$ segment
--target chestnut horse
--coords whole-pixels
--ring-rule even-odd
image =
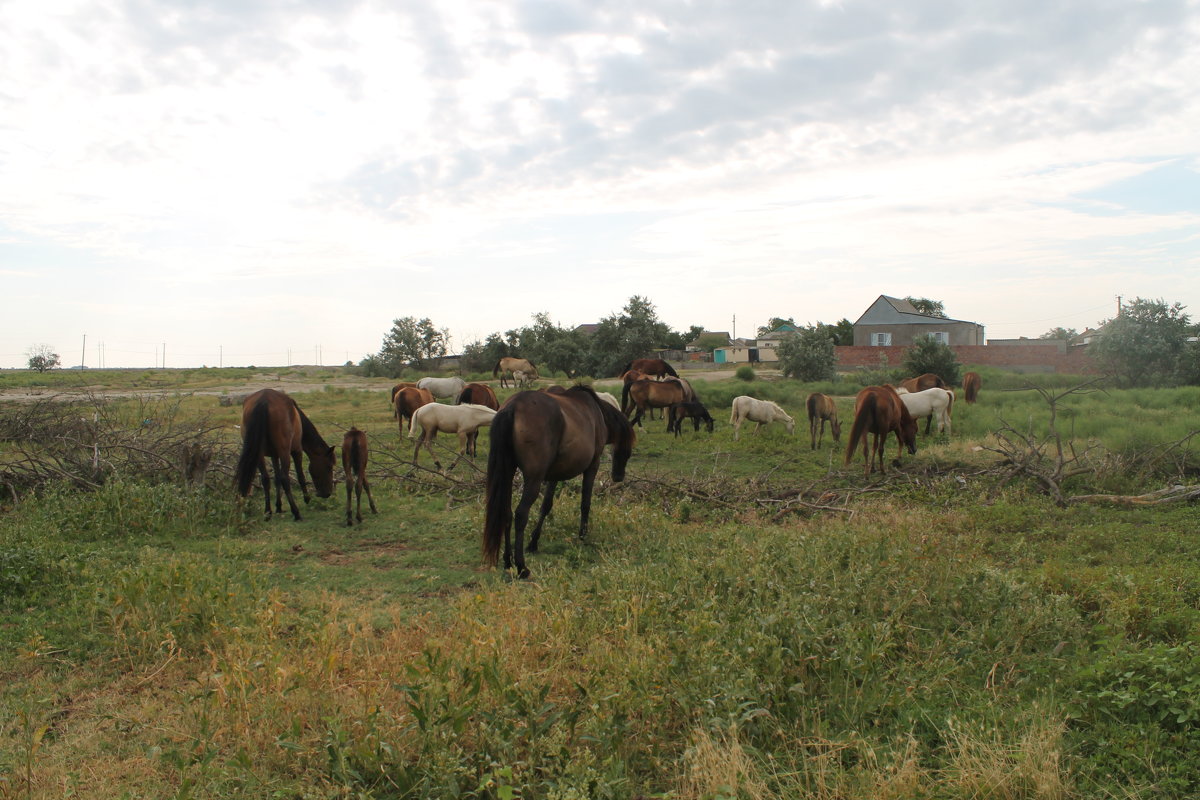
[[[806,406],[810,425],[811,449],[816,449],[823,441],[823,437],[826,421],[830,422],[832,437],[835,443],[840,442],[841,425],[838,419],[836,404],[832,397],[819,393],[812,393],[807,397]],[[818,439],[818,423],[820,436]]]
[[[353,489],[357,502],[355,516],[360,524],[363,519],[361,512],[361,496],[365,488],[371,513],[378,513],[366,474],[366,467],[368,460],[368,442],[365,432],[353,427],[344,434],[342,446],[342,460],[346,481],[346,526],[353,526],[353,518],[351,512],[351,494]]]
[[[501,388],[507,388],[506,377],[516,377],[512,374],[516,371],[523,372],[526,378],[530,380],[539,378],[537,369],[533,362],[523,358],[509,357],[501,357],[493,368],[493,378],[499,377]]]
[[[964,399],[969,404],[975,404],[981,387],[981,379],[978,373],[971,371],[964,374],[962,384],[965,396]]]
[[[659,379],[668,376],[679,377],[674,368],[665,360],[657,358],[636,359],[628,364],[621,370],[620,375],[632,370],[636,370],[648,376],[653,376]]]
[[[889,386],[867,386],[856,395],[854,418],[845,457],[845,465],[849,466],[860,439],[866,464],[864,474],[868,476],[874,469],[876,458],[881,472],[885,472],[884,455],[888,435],[895,431],[900,447],[897,460],[905,447],[911,455],[916,453],[917,425],[905,406],[896,390]],[[868,435],[874,435],[874,442],[869,452]]]
[[[636,408],[637,412],[631,421],[633,425],[640,426],[642,417],[646,410],[656,408],[666,409],[674,405],[688,400],[687,393],[681,381],[667,381],[659,382],[643,378],[633,382],[627,389],[631,408]],[[673,431],[673,422],[668,423],[668,432]]]
[[[404,419],[409,419],[409,430],[412,431],[412,416],[417,409],[426,404],[434,402],[433,394],[426,389],[411,387],[406,387],[399,390],[394,398],[395,408],[394,418],[398,419],[401,434],[403,434]]]
[[[401,382],[392,387],[390,395],[390,404],[392,407],[394,419],[395,417],[395,398],[397,393],[403,388],[414,388],[417,386],[416,382]]]
[[[262,389],[248,396],[243,403],[242,433],[243,443],[236,470],[236,485],[239,496],[248,497],[256,469],[260,476],[265,498],[265,515],[271,517],[270,479],[266,463],[267,457],[271,459],[276,483],[276,513],[282,513],[282,495],[286,495],[294,520],[301,520],[301,515],[292,493],[289,475],[293,461],[305,504],[311,501],[302,468],[303,453],[309,455],[309,473],[313,481],[315,491],[320,498],[329,497],[333,490],[334,448],[328,445],[291,397],[274,389]]]
[[[494,390],[485,383],[467,383],[455,400],[455,405],[466,403],[485,406],[494,410],[498,410],[500,406]]]
[[[933,373],[925,373],[920,376],[903,380],[900,382],[900,386],[912,393],[923,391],[930,388],[947,388],[945,381],[940,377]]]
[[[579,532],[580,539],[587,535],[592,492],[602,453],[607,442],[613,441],[612,480],[621,482],[636,439],[632,426],[620,412],[598,399],[590,387],[576,386],[561,392],[522,391],[510,397],[493,419],[486,477],[486,506],[482,540],[484,563],[496,565],[502,542],[505,570],[514,564],[519,578],[530,576],[525,563],[524,533],[532,506],[545,482],[545,493],[539,516],[529,542],[528,552],[536,552],[545,517],[551,512],[557,483],[581,475],[583,480]],[[519,467],[523,476],[523,490],[514,515],[511,497],[515,473]],[[510,530],[515,526],[515,546],[510,540]]]

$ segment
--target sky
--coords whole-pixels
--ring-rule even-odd
[[[634,294],[649,298],[664,323],[752,335],[773,316],[809,323],[856,319],[881,294],[940,299],[950,317],[984,324],[988,338],[1036,337],[1056,325],[1083,329],[1115,314],[1118,296],[1176,300],[1200,317],[1200,0],[1015,0],[867,2],[619,0],[606,1],[110,0],[0,0],[0,367],[24,367],[30,347],[48,343],[69,367],[339,364],[376,352],[394,319],[411,316],[450,330],[452,349],[528,323],[540,311],[567,328],[619,313]]]

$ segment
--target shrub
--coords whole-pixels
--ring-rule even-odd
[[[961,381],[961,366],[953,350],[946,344],[940,342],[929,336],[921,336],[916,339],[913,345],[906,353],[903,365],[906,372],[911,376],[918,376],[925,373],[932,373],[938,375],[949,385],[958,385]]]
[[[783,339],[778,350],[780,367],[784,375],[808,382],[830,380],[836,376],[836,358],[833,339],[827,329],[820,326],[804,329]]]
[[[753,381],[756,376],[754,369],[748,365],[741,365],[735,372],[735,377],[740,380],[748,382]]]

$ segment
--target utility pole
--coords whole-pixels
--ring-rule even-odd
[[[223,368],[223,345],[219,345],[219,367]]]
[[[732,325],[731,338],[736,340],[736,313],[732,317]]]
[[[86,332],[83,336],[83,344],[81,356],[81,366],[86,365]]]
[[[165,352],[166,346],[164,341],[162,344],[162,369],[165,369]]]
[[[1116,298],[1117,300],[1117,316],[1119,317],[1122,312],[1122,296],[1118,294]]]

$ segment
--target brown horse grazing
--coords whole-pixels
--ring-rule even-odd
[[[807,411],[810,424],[811,449],[816,449],[823,441],[825,422],[829,420],[834,443],[840,442],[841,425],[838,419],[836,404],[832,397],[819,393],[813,393],[808,396],[806,403]],[[818,439],[818,423],[820,436]]]
[[[459,394],[455,400],[456,405],[465,403],[485,406],[494,410],[498,410],[500,406],[494,390],[486,384],[480,383],[468,383]]]
[[[677,437],[681,434],[682,419],[691,418],[693,422],[694,431],[699,432],[701,421],[705,423],[708,433],[713,433],[715,421],[704,405],[697,400],[687,400],[671,405],[668,411],[668,430],[674,430]]]
[[[681,383],[673,381],[658,382],[647,379],[642,379],[632,383],[629,388],[629,396],[632,407],[638,411],[632,420],[633,425],[640,426],[643,414],[647,409],[658,408],[666,409],[675,404],[686,402],[685,391]],[[669,423],[668,432],[673,431],[673,425]]]
[[[629,388],[635,381],[649,378],[650,376],[635,369],[631,369],[626,371],[620,376],[623,383],[621,399],[621,411],[628,416],[631,410],[629,399]]]
[[[411,387],[405,387],[397,392],[394,403],[395,411],[394,416],[398,421],[401,434],[403,434],[404,419],[409,419],[409,428],[410,434],[412,429],[412,416],[419,407],[435,401],[430,390]]]
[[[625,366],[619,373],[623,375],[631,370],[636,370],[643,373],[648,376],[653,376],[660,379],[667,376],[679,377],[677,372],[669,363],[662,359],[654,358],[643,358],[641,359],[636,359]]]
[[[910,392],[914,393],[931,388],[947,388],[947,385],[943,379],[934,373],[925,373],[920,376],[903,380],[900,382],[900,386]]]
[[[501,357],[493,368],[493,378],[499,377],[501,388],[507,388],[506,378],[513,377],[514,370],[523,372],[527,380],[537,379],[539,375],[536,366],[530,361],[524,358],[508,357]]]
[[[910,454],[916,454],[917,425],[894,389],[889,386],[867,386],[856,395],[854,419],[845,456],[845,466],[849,465],[861,439],[865,464],[865,475],[869,476],[873,469],[877,458],[880,471],[885,473],[884,456],[888,434],[895,431],[900,447],[896,461],[906,446]],[[868,452],[868,435],[874,435],[873,448]]]
[[[282,513],[282,495],[286,495],[294,519],[299,520],[301,516],[291,490],[289,473],[293,462],[305,503],[311,501],[302,470],[303,453],[309,455],[309,471],[318,497],[329,497],[333,490],[334,448],[326,443],[292,398],[281,392],[271,389],[263,389],[248,396],[243,403],[242,433],[243,445],[236,471],[236,483],[239,496],[248,497],[256,469],[260,475],[265,498],[265,515],[271,517],[270,480],[265,459],[271,458],[276,484],[276,512]]]
[[[590,387],[576,386],[562,392],[523,391],[511,396],[493,419],[486,477],[486,508],[482,539],[484,563],[496,565],[503,541],[505,570],[515,563],[519,578],[530,576],[525,563],[524,533],[532,506],[545,482],[546,486],[539,517],[529,542],[528,552],[535,552],[545,519],[551,510],[558,482],[581,475],[583,479],[579,536],[586,537],[593,487],[605,443],[613,442],[612,481],[622,481],[636,438],[633,428],[620,412],[598,399]],[[520,468],[525,483],[514,516],[511,496],[516,469]],[[510,540],[510,528],[515,527],[515,547]]]
[[[366,474],[366,467],[368,459],[368,442],[365,432],[353,427],[343,435],[342,460],[346,481],[346,526],[354,526],[351,511],[351,497],[352,489],[357,500],[355,517],[360,524],[363,519],[361,512],[361,496],[365,488],[371,513],[378,513]]]
[[[981,379],[978,373],[971,371],[964,374],[963,379],[963,388],[965,397],[965,401],[969,404],[973,404],[977,401],[978,394],[981,388]]]
[[[417,386],[416,382],[402,382],[393,386],[390,393],[390,401],[393,411],[393,417],[395,417],[395,402],[396,394],[403,388],[414,388]]]

